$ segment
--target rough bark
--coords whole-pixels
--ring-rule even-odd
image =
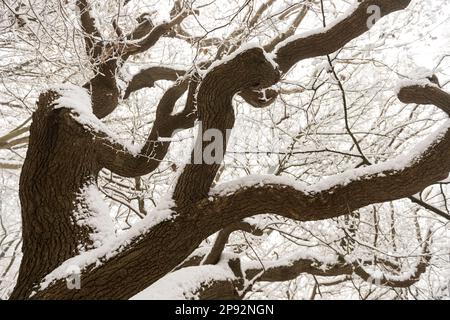
[[[57,96],[53,91],[40,95],[37,111],[33,115],[33,120],[30,131],[30,138],[26,159],[23,166],[20,178],[20,200],[22,208],[23,257],[16,287],[11,297],[12,299],[27,298],[36,285],[48,273],[54,269],[64,261],[78,253],[80,247],[91,245],[89,234],[91,230],[87,227],[78,225],[74,219],[73,211],[77,208],[77,196],[84,185],[94,181],[100,168],[95,160],[95,150],[90,136],[83,127],[75,122],[67,109],[53,109],[53,102]]]

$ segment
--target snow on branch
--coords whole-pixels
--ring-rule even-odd
[[[81,87],[70,84],[66,84],[50,89],[55,91],[59,96],[54,102],[54,109],[63,108],[70,109],[73,116],[73,119],[92,132],[100,134],[102,139],[105,139],[112,143],[121,145],[126,150],[133,155],[137,155],[142,148],[134,144],[128,143],[113,132],[99,119],[94,115],[92,107],[91,96],[87,90]]]
[[[168,274],[168,275],[160,279],[151,286],[132,297],[131,300],[175,300],[198,299],[201,291],[205,288],[221,281],[232,282],[236,280],[235,276],[229,267],[225,265],[203,265],[201,266],[197,266],[187,267]]]
[[[277,176],[271,175],[250,175],[228,182],[220,184],[210,190],[210,196],[220,196],[229,195],[239,190],[251,187],[278,185],[288,186],[303,193],[312,195],[324,192],[331,192],[338,187],[343,187],[354,181],[363,181],[377,176],[382,177],[386,176],[389,172],[394,172],[403,171],[418,162],[424,154],[443,139],[450,128],[450,120],[447,120],[433,133],[407,153],[385,162],[355,169],[350,169],[344,172],[323,179],[317,183],[311,185],[307,185],[299,182],[290,177]]]
[[[212,62],[207,69],[201,72],[201,75],[204,75],[210,72],[217,67],[224,64],[228,63],[246,51],[248,51],[255,48],[260,49],[263,53],[266,60],[272,65],[273,69],[278,69],[278,65],[274,59],[274,55],[266,52],[260,44],[255,42],[250,42],[240,46],[239,48],[230,54],[223,57],[222,59]]]
[[[99,267],[105,262],[124,250],[133,240],[142,236],[155,225],[164,221],[168,221],[174,218],[176,213],[173,209],[174,205],[173,200],[167,199],[161,201],[157,207],[149,212],[147,216],[128,230],[114,237],[101,237],[102,245],[98,247],[81,253],[67,260],[45,277],[41,282],[39,290],[44,290],[50,285],[56,281],[70,276],[74,267],[81,272],[89,266]],[[94,195],[90,188],[82,192],[88,195],[88,202],[94,206],[101,210],[103,206],[98,204],[98,194],[94,190]],[[90,219],[86,222],[94,223],[94,228],[99,219]],[[100,240],[95,234],[93,240]],[[80,221],[81,224],[87,221]]]
[[[301,60],[314,57],[333,53],[341,48],[350,41],[365,33],[375,23],[382,17],[394,12],[404,9],[410,4],[411,0],[366,0],[364,1],[359,1],[359,4],[353,6],[341,17],[331,23],[326,27],[302,34],[292,36],[286,39],[275,47],[274,52],[276,56],[275,60],[280,67],[280,70],[284,73]],[[378,17],[371,10],[373,7],[377,8]]]
[[[152,28],[150,32],[145,36],[141,39],[128,41],[125,46],[124,51],[126,55],[132,55],[144,52],[153,46],[160,38],[162,36],[167,33],[170,29],[179,24],[187,17],[193,13],[192,9],[184,8],[171,20],[162,23]]]
[[[131,298],[132,300],[185,299],[202,299],[206,296],[218,299],[222,299],[230,295],[234,298],[240,299],[251,287],[256,282],[281,282],[295,279],[302,274],[306,274],[324,277],[335,277],[345,275],[349,276],[356,275],[366,282],[380,286],[399,287],[409,287],[418,281],[427,268],[431,257],[428,252],[429,236],[422,249],[422,254],[416,266],[410,270],[402,272],[398,275],[387,274],[379,271],[370,272],[365,269],[364,265],[371,265],[373,261],[348,260],[344,257],[326,248],[312,249],[300,249],[286,257],[273,261],[262,261],[240,262],[242,273],[240,277],[230,269],[229,262],[233,259],[239,259],[234,255],[226,255],[213,265],[198,265],[188,266],[174,271],[156,282]],[[239,288],[240,284],[251,284],[243,288],[244,292],[224,292],[233,288]]]
[[[87,226],[90,230],[90,239],[93,244],[87,247],[92,248],[96,248],[115,239],[115,228],[114,223],[109,214],[110,209],[105,203],[102,195],[95,184],[89,184],[81,189],[77,201],[77,207],[74,213],[75,222],[81,226]],[[86,248],[79,248],[80,252],[86,250]]]

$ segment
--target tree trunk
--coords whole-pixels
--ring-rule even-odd
[[[18,282],[10,298],[15,299],[27,299],[43,277],[67,259],[79,253],[80,249],[87,248],[93,243],[89,240],[90,227],[78,225],[73,213],[77,206],[76,199],[82,187],[96,179],[99,169],[96,163],[94,150],[90,141],[90,137],[82,127],[74,121],[68,109],[53,109],[53,103],[58,96],[53,92],[48,92],[40,96],[37,110],[33,115],[29,145],[25,161],[22,170],[20,180],[20,200],[22,209],[23,241],[22,251],[23,257],[20,268]]]

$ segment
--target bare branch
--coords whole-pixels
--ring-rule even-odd
[[[307,5],[303,5],[296,16],[288,30],[278,35],[273,39],[272,39],[270,43],[264,46],[264,49],[268,52],[270,52],[274,50],[277,45],[288,38],[294,34],[300,24],[306,16],[309,10],[309,8]]]

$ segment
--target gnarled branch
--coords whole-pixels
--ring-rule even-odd
[[[125,177],[135,177],[144,175],[149,173],[156,169],[164,158],[171,143],[170,139],[175,131],[192,127],[196,118],[193,99],[197,84],[195,81],[183,80],[170,88],[165,92],[157,107],[156,114],[156,118],[154,124],[146,142],[138,154],[132,154],[123,145],[110,141],[109,137],[104,134],[96,134],[95,138],[100,164],[115,173]],[[180,112],[174,115],[171,114],[175,106],[175,104],[188,88],[189,87],[188,97],[184,109]]]

